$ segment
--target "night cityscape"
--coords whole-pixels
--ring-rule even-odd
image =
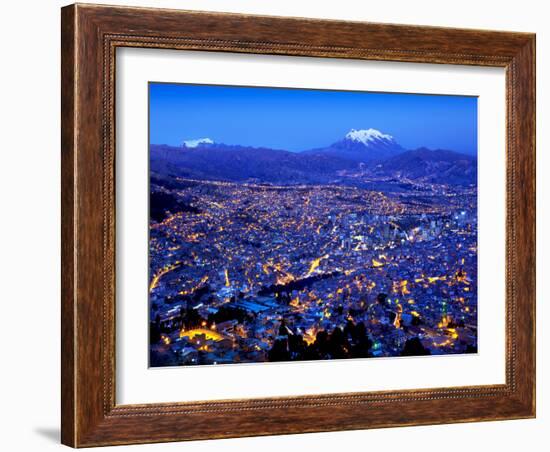
[[[198,365],[477,353],[477,148],[453,150],[450,145],[424,147],[420,133],[413,144],[400,144],[400,138],[366,124],[366,128],[352,129],[324,145],[313,144],[303,150],[284,150],[285,143],[228,143],[188,132],[178,144],[152,136],[150,147],[149,301],[150,366]],[[449,102],[448,109],[456,99],[441,99],[437,96],[408,95],[422,102]],[[471,109],[462,113],[468,123],[476,123],[474,98]],[[215,120],[208,116],[209,137],[216,134]],[[149,112],[152,127],[156,121],[154,104]],[[210,96],[212,103],[224,102],[222,91],[219,97]],[[369,93],[354,93],[361,102]],[[468,130],[477,144],[477,129]]]

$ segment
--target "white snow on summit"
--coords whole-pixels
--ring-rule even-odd
[[[362,130],[351,129],[351,131],[346,134],[346,139],[363,143],[365,145],[377,141],[395,141],[392,135],[382,133],[378,130],[371,128],[367,129],[360,129]]]
[[[213,140],[209,138],[199,138],[199,139],[183,141],[184,146],[188,148],[195,148],[202,144],[214,144]]]

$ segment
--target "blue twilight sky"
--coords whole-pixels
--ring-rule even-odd
[[[475,154],[477,150],[477,97],[358,92],[344,91],[178,84],[149,83],[150,115],[150,144],[181,145],[183,141],[207,137],[221,143],[299,151],[327,146],[343,138],[350,129],[364,129],[373,128],[392,135],[405,149],[415,149],[419,147],[439,148]]]

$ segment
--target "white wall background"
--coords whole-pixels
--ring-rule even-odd
[[[4,240],[0,249],[1,301],[2,305],[0,396],[0,448],[10,451],[36,451],[59,450],[59,396],[60,239],[60,182],[59,33],[61,0],[8,2],[2,5],[0,93],[1,207],[0,227]],[[503,0],[444,2],[433,0],[390,0],[383,2],[360,2],[356,0],[321,1],[273,0],[158,0],[112,0],[118,4],[356,20],[537,32],[538,213],[538,414],[537,420],[513,421],[316,434],[120,447],[115,450],[243,451],[318,450],[347,450],[406,449],[411,452],[437,450],[458,451],[489,448],[500,451],[547,450],[547,437],[550,426],[548,375],[549,357],[543,353],[550,344],[543,322],[550,314],[550,307],[544,303],[545,288],[543,282],[548,266],[544,257],[550,250],[550,215],[546,207],[550,191],[550,179],[544,175],[550,168],[549,146],[550,132],[542,126],[550,122],[550,31],[547,26],[549,15],[545,2],[534,0]]]

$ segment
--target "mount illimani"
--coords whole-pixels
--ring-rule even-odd
[[[422,183],[449,184],[464,186],[475,184],[477,179],[477,160],[475,156],[442,149],[432,150],[425,148],[406,150],[392,136],[374,129],[358,130],[352,129],[343,139],[326,147],[298,152],[267,148],[259,148],[218,143],[208,138],[185,141],[181,147],[154,144],[150,146],[150,170],[158,175],[168,175],[200,179],[268,183],[279,183],[291,181],[296,184],[311,183],[335,183],[357,185],[367,181],[371,186],[373,181]]]

